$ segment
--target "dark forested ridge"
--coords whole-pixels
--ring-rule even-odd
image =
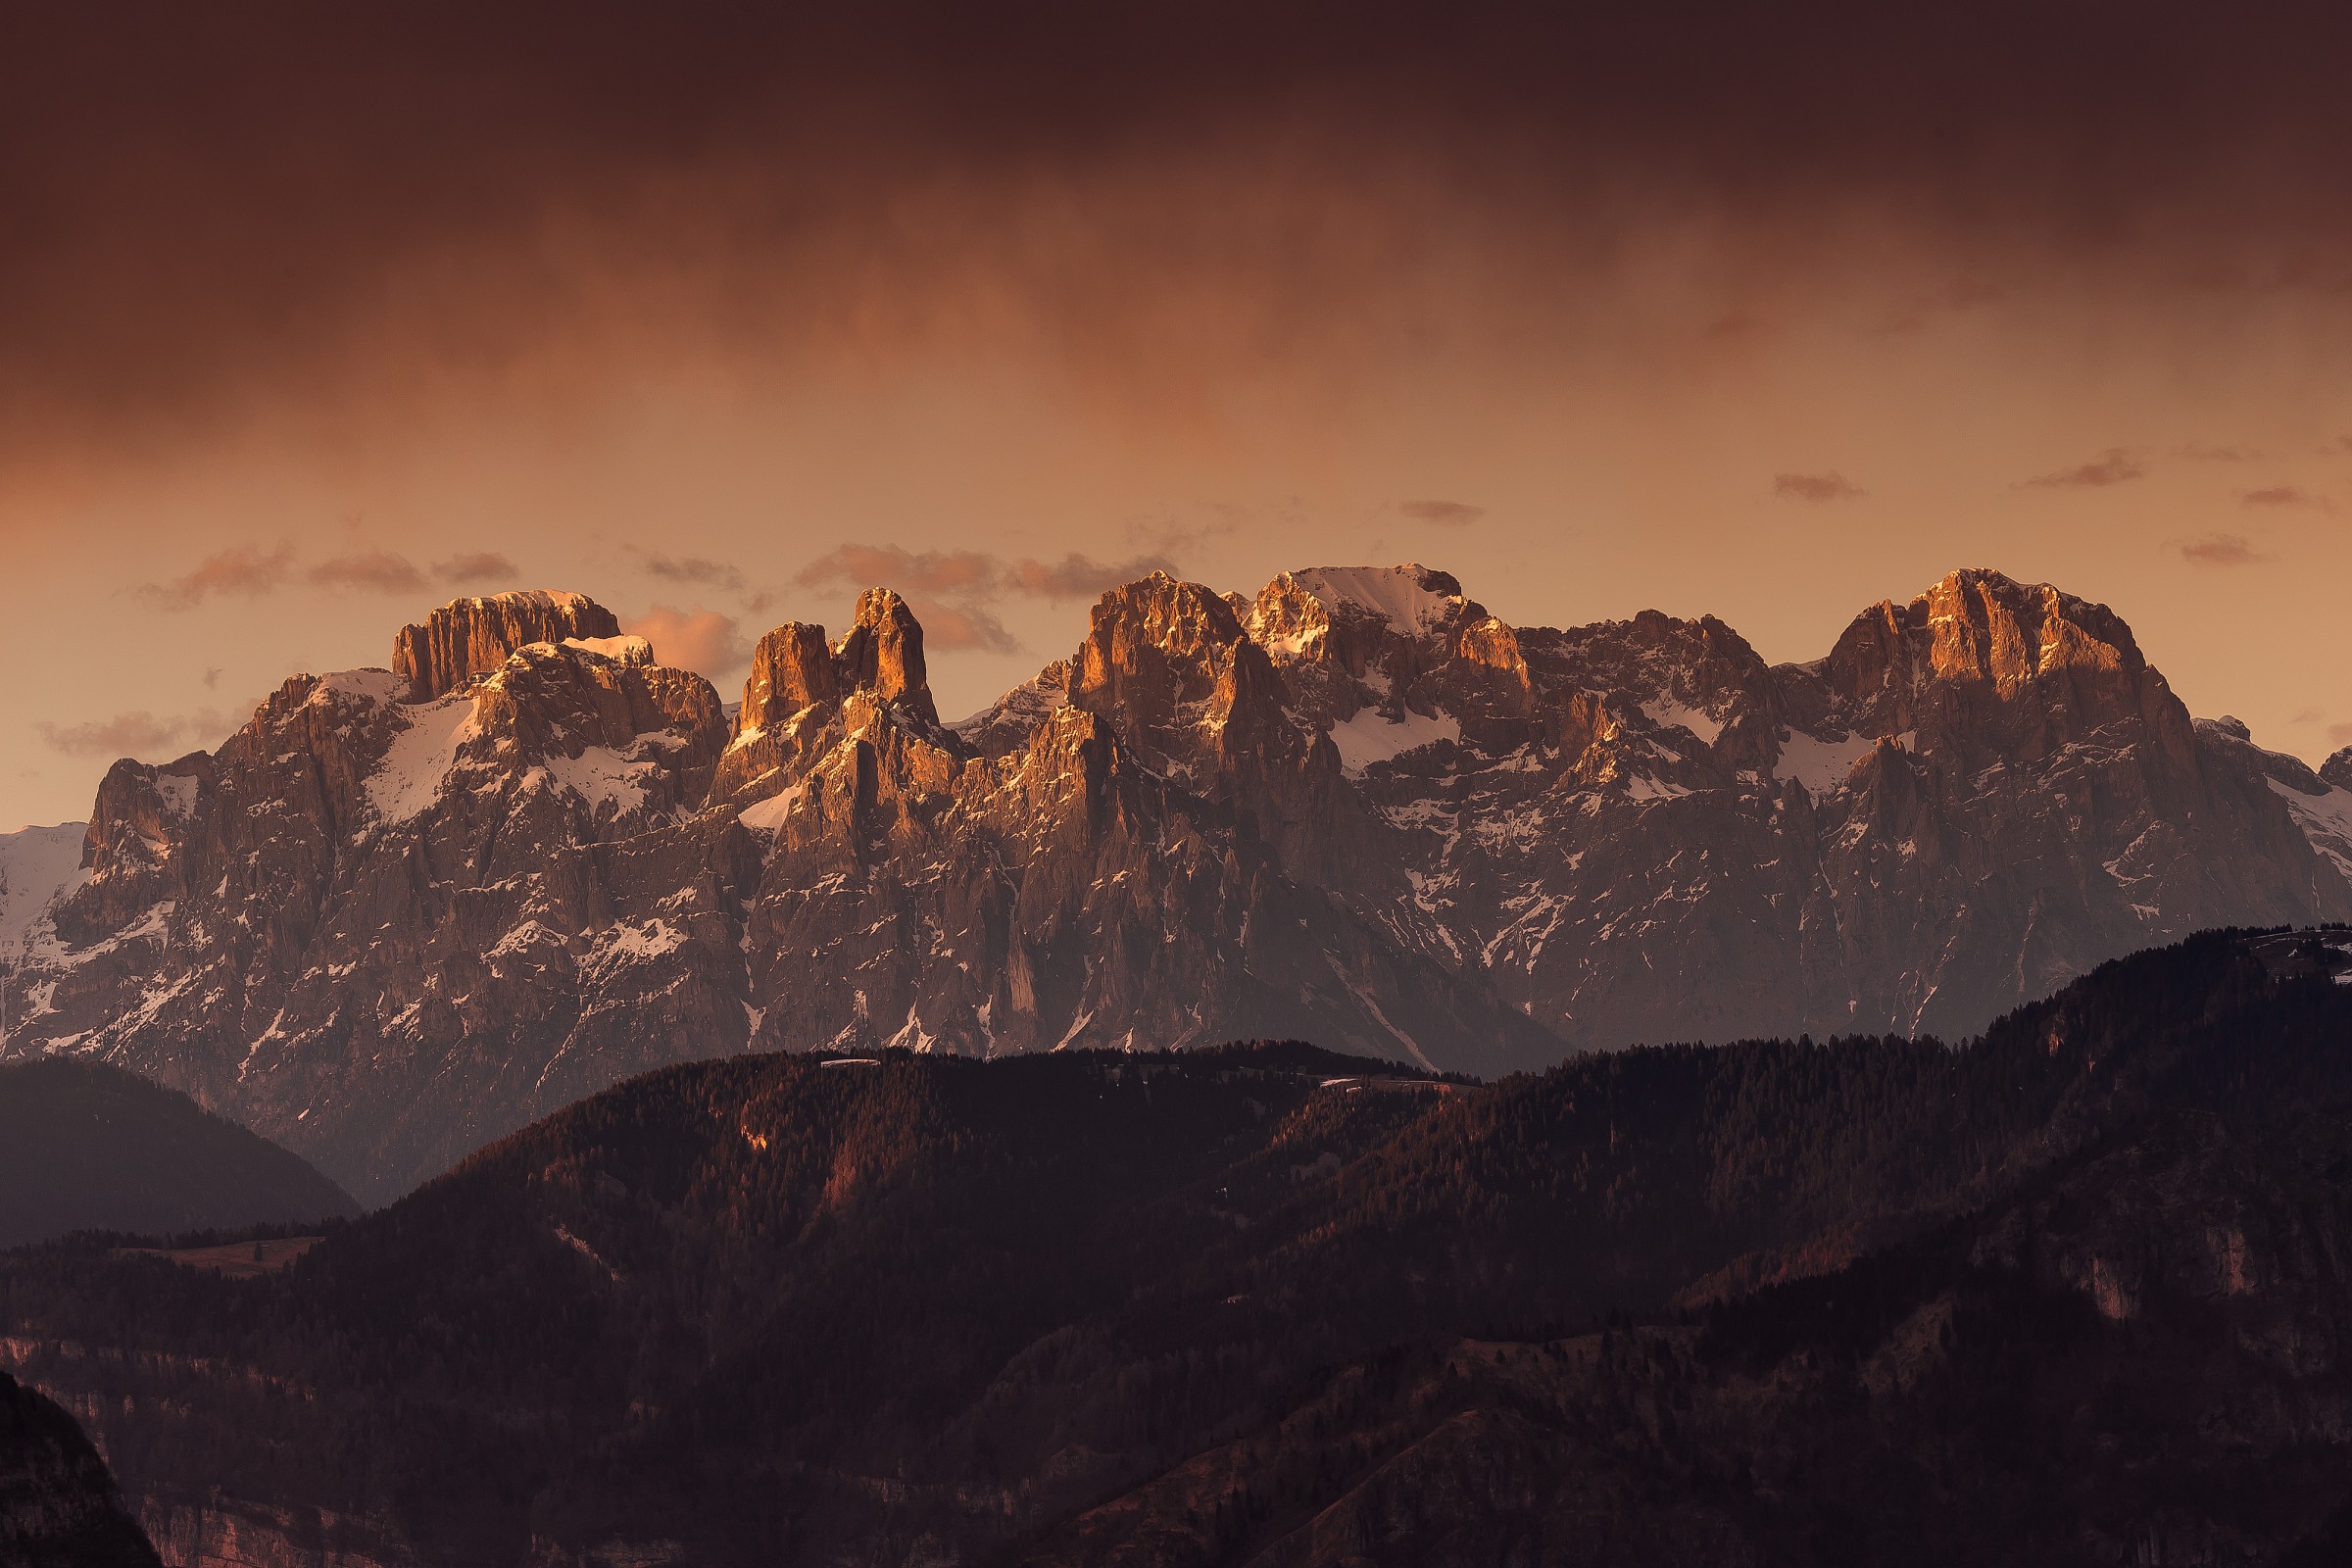
[[[313,1221],[357,1213],[354,1200],[299,1157],[242,1127],[203,1111],[189,1097],[103,1063],[50,1058],[0,1065],[0,1247],[87,1230],[152,1234]]]
[[[2106,966],[1956,1051],[1900,1038],[1664,1048],[1592,1056],[1491,1086],[1437,1082],[1294,1046],[1009,1059],[747,1057],[665,1069],[594,1097],[489,1149],[393,1207],[344,1225],[283,1272],[241,1283],[70,1242],[20,1251],[0,1266],[0,1333],[24,1376],[79,1403],[159,1543],[234,1531],[247,1554],[336,1548],[348,1563],[1340,1563],[2285,1561],[2341,1538],[2352,1486],[2352,1002],[2341,934],[2221,934]]]
[[[70,1415],[48,1399],[0,1371],[0,1568],[155,1568],[157,1556],[129,1516],[102,1461]]]

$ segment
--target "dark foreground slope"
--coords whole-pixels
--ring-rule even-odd
[[[0,1372],[0,1568],[155,1568],[156,1554],[130,1518],[103,1462],[71,1417],[51,1401]]]
[[[357,1213],[354,1200],[299,1157],[243,1128],[204,1111],[186,1097],[101,1062],[50,1059],[0,1065],[0,1248],[87,1229],[149,1234],[313,1221]]]
[[[333,1547],[347,1563],[1380,1563],[2046,1561],[2276,1561],[2320,1540],[2352,1486],[2352,1393],[2339,1367],[2352,1320],[2352,997],[2335,938],[2214,936],[2104,968],[1958,1052],[1898,1039],[1654,1050],[1587,1058],[1490,1088],[1372,1078],[1306,1049],[834,1064],[763,1056],[667,1069],[581,1102],[329,1239],[282,1274],[238,1283],[68,1245],[18,1254],[0,1275],[0,1322],[26,1376],[94,1409],[110,1457],[159,1541],[234,1531],[248,1558]]]

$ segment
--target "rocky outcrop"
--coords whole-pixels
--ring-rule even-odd
[[[1657,614],[1563,630],[1505,624],[1442,572],[1407,566],[1299,569],[1245,599],[1158,573],[1103,595],[1079,648],[967,721],[939,723],[915,616],[888,590],[866,593],[842,636],[797,622],[763,636],[732,728],[707,681],[661,665],[640,639],[571,635],[612,617],[571,595],[459,602],[402,636],[403,670],[295,679],[219,753],[109,773],[79,867],[25,930],[15,1051],[89,1052],[166,1079],[298,1150],[367,1200],[399,1191],[496,1134],[630,1071],[753,1047],[1004,1053],[1285,1035],[1483,1074],[1633,1041],[1869,1032],[1958,1036],[2110,957],[2203,927],[2352,918],[2352,788],[2188,713],[2111,610],[1977,569],[1860,613],[1819,662],[1772,666],[1724,622]]]
[[[2352,747],[2346,747],[2331,755],[2319,768],[2318,775],[2325,783],[2335,788],[2352,789]]]
[[[386,1543],[367,1524],[342,1518],[330,1510],[267,1505],[224,1498],[217,1493],[198,1501],[178,1501],[157,1495],[141,1501],[140,1520],[168,1568],[416,1568],[422,1558],[405,1544]]]
[[[157,1555],[126,1510],[108,1468],[71,1416],[49,1399],[0,1371],[0,1563],[10,1568],[156,1568]]]
[[[407,1187],[514,1125],[627,1071],[740,1048],[746,1036],[736,887],[754,862],[751,840],[730,819],[699,815],[728,731],[718,696],[701,676],[657,665],[640,640],[523,644],[491,672],[424,703],[402,677],[381,670],[291,679],[198,772],[119,763],[87,836],[83,866],[28,937],[23,997],[42,1047],[103,1056],[183,1090],[305,1154],[366,1200]],[[192,802],[184,812],[155,809],[174,795]],[[20,1026],[10,1044],[23,1054],[32,1031]]]
[[[426,702],[455,690],[474,676],[497,670],[516,650],[534,643],[619,637],[620,629],[612,613],[580,594],[536,590],[459,599],[434,611],[424,623],[403,627],[395,641],[392,668],[407,684],[408,701]]]

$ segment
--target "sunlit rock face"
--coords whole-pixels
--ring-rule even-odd
[[[1656,614],[1564,630],[1504,624],[1442,572],[1411,566],[1298,569],[1246,599],[1156,573],[1102,596],[1078,649],[961,723],[939,722],[917,618],[894,593],[867,592],[842,634],[796,622],[761,638],[732,725],[708,680],[668,666],[591,600],[546,592],[459,601],[399,634],[393,668],[291,680],[219,752],[107,774],[76,862],[27,840],[6,894],[16,1012],[7,1050],[94,1053],[185,1088],[297,1149],[367,1200],[401,1191],[485,1141],[610,1081],[663,1062],[752,1049],[998,1053],[1288,1035],[1486,1074],[1634,1041],[1885,1031],[1957,1036],[2109,957],[2206,926],[2352,918],[2352,756],[2318,770],[2256,747],[2233,720],[2195,724],[2112,611],[1976,569],[1861,612],[1819,662],[1770,666],[1728,625]]]
[[[414,701],[426,701],[452,691],[474,676],[494,671],[515,651],[532,643],[618,637],[620,628],[611,612],[578,594],[538,590],[459,599],[433,612],[424,623],[404,627],[395,641],[392,671],[408,683],[407,695]]]

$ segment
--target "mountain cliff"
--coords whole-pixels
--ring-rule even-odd
[[[1770,666],[1729,626],[1655,614],[1566,630],[1506,625],[1441,572],[1407,566],[1285,572],[1250,599],[1155,574],[1103,595],[1077,651],[961,723],[939,721],[916,617],[887,589],[863,595],[847,631],[792,623],[761,638],[738,713],[582,596],[537,592],[457,602],[397,636],[392,670],[295,677],[218,752],[110,770],[71,865],[51,830],[1,858],[14,1015],[6,1051],[96,1054],[185,1089],[308,1156],[369,1201],[394,1195],[502,1133],[635,1070],[754,1048],[1014,1053],[1076,1047],[1163,1048],[1272,1034],[1486,1075],[1640,1040],[1868,1032],[1955,1037],[2116,955],[2213,925],[2352,918],[2352,785],[2190,715],[2110,610],[1976,570],[1860,613],[1819,662]]]

